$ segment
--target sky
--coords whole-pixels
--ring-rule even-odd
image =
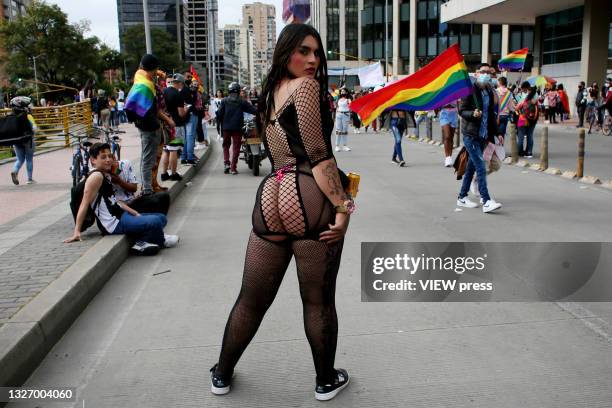
[[[69,21],[73,23],[81,21],[86,19],[90,21],[91,30],[87,35],[94,35],[98,37],[109,46],[118,50],[119,48],[119,42],[117,8],[117,0],[45,0],[51,4],[57,4],[68,16]],[[256,2],[253,0],[218,0],[219,8],[218,27],[221,28],[226,24],[237,24],[241,21],[242,11],[242,5]],[[277,36],[284,24],[281,17],[282,11],[282,0],[258,0],[262,3],[275,5],[277,17]]]

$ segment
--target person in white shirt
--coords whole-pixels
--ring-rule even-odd
[[[351,99],[349,92],[345,87],[340,90],[336,111],[336,140],[335,151],[351,151],[351,150],[347,143],[348,135],[348,127],[350,119],[350,110],[349,106]]]

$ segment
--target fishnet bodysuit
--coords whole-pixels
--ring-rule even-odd
[[[332,205],[315,182],[311,169],[322,161],[332,158],[331,135],[333,124],[329,110],[323,102],[319,84],[316,80],[308,79],[301,83],[277,112],[275,121],[271,121],[266,128],[264,142],[271,155],[273,170],[262,182],[259,188],[253,213],[253,228],[247,248],[241,291],[231,312],[225,329],[221,353],[216,374],[229,379],[240,357],[255,334],[265,314],[275,297],[291,258],[295,255],[303,309],[305,331],[312,351],[318,383],[327,384],[335,377],[334,364],[338,330],[335,306],[335,284],[340,262],[343,241],[329,245],[318,240],[319,233],[334,223],[335,213]],[[283,236],[287,238],[279,242],[266,239],[267,236]]]

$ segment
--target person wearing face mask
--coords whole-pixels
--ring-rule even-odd
[[[463,136],[464,145],[467,151],[469,159],[466,168],[462,184],[457,200],[457,207],[476,208],[478,204],[469,200],[468,193],[473,176],[476,174],[479,190],[483,204],[482,209],[483,213],[489,213],[497,210],[503,206],[491,198],[488,192],[485,163],[483,157],[483,151],[488,142],[494,142],[497,135],[503,145],[503,137],[499,131],[495,111],[495,96],[491,86],[490,64],[482,63],[476,72],[477,80],[473,87],[473,93],[461,99],[459,107],[459,113],[462,118],[461,128]]]
[[[531,86],[526,80],[521,86],[522,93],[521,102],[517,105],[516,110],[519,115],[517,126],[517,143],[519,152],[519,156],[524,156],[527,158],[532,158],[533,140],[533,136],[536,124],[539,116],[539,112],[536,94],[536,88]],[[526,148],[524,148],[524,141],[525,137],[527,140]]]
[[[584,119],[586,107],[587,99],[587,93],[585,89],[585,82],[581,81],[578,87],[578,90],[575,99],[575,106],[577,107],[577,111],[579,122],[577,128],[584,126]]]

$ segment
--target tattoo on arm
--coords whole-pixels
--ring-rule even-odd
[[[337,167],[332,163],[328,163],[324,169],[323,173],[327,178],[329,187],[331,188],[330,193],[333,196],[339,195],[344,198],[344,192],[341,184],[339,178]]]

